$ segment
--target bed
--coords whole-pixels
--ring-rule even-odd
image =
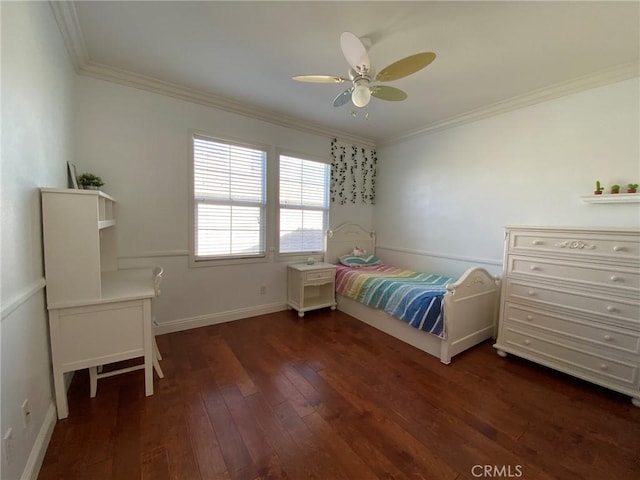
[[[416,272],[387,265],[364,265],[358,268],[348,268],[340,265],[340,257],[353,254],[356,247],[370,255],[375,253],[375,235],[358,224],[346,223],[328,232],[325,262],[337,264],[336,285],[337,309],[440,359],[442,363],[449,364],[452,357],[483,341],[495,336],[499,299],[499,278],[480,267],[473,267],[464,272],[457,280],[439,275]],[[382,291],[414,292],[417,301],[397,300],[386,309],[395,315],[400,311],[406,311],[409,304],[423,302],[423,306],[412,311],[409,319],[401,320],[382,309],[369,306],[358,300],[381,306],[380,297]],[[414,287],[419,283],[427,283],[427,293],[416,293]],[[432,317],[427,319],[420,318],[419,309]],[[396,276],[403,285],[399,286],[390,282]],[[372,288],[373,282],[381,282],[377,288]],[[381,274],[381,279],[372,277],[376,273]],[[369,288],[361,288],[366,283]]]

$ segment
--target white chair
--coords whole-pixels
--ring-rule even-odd
[[[97,391],[97,383],[98,379],[112,376],[123,373],[144,369],[145,365],[143,364],[108,372],[102,373],[103,366],[89,367],[90,385],[90,397],[95,398]],[[164,378],[164,374],[158,361],[162,359],[155,337],[155,331],[157,327],[157,323],[154,310],[156,300],[152,300],[151,303],[154,334],[153,342],[154,348],[153,356],[152,360],[154,369],[159,378]],[[163,273],[163,267],[156,267],[153,271],[154,288],[156,297],[160,296],[160,289]]]

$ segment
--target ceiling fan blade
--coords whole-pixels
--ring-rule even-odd
[[[297,76],[293,76],[292,79],[298,81],[312,83],[332,83],[330,84],[339,83],[343,83],[344,81],[348,81],[348,79],[339,76],[323,75],[301,75]]]
[[[340,41],[343,54],[348,63],[356,73],[361,74],[366,73],[370,71],[370,60],[366,48],[358,37],[349,31],[341,33]]]
[[[379,72],[376,77],[376,81],[385,82],[396,80],[412,74],[424,68],[432,62],[436,58],[436,54],[432,52],[423,52],[402,59],[388,66]]]
[[[375,97],[383,100],[392,101],[401,101],[407,99],[407,94],[403,91],[399,89],[393,87],[387,86],[373,86],[371,89],[371,95]]]
[[[351,99],[352,92],[353,88],[350,88],[340,94],[334,99],[333,104],[334,107],[339,107],[349,102]]]

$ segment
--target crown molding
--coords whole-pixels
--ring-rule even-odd
[[[386,138],[378,142],[378,147],[391,145],[418,136],[422,136],[494,116],[586,90],[626,80],[640,76],[640,64],[636,62],[631,62],[580,77],[575,79],[539,89],[534,91],[476,109],[432,123],[398,136]]]
[[[50,5],[67,49],[77,74],[91,77],[155,93],[241,115],[285,127],[330,138],[336,138],[341,141],[368,148],[375,148],[375,139],[348,134],[341,130],[331,129],[319,124],[301,121],[300,119],[272,112],[226,98],[151,77],[120,69],[91,61],[89,57],[73,1],[62,2],[50,1]]]
[[[353,135],[315,123],[302,121],[300,119],[258,108],[254,106],[136,73],[97,63],[90,60],[73,1],[49,1],[50,5],[77,74],[91,77],[140,89],[182,100],[237,114],[300,131],[337,139],[342,142],[350,143],[368,148],[392,145],[411,138],[430,134],[571,94],[640,76],[640,64],[636,62],[625,64],[543,88],[432,123],[397,136],[380,139],[369,138]]]
[[[227,98],[210,94],[205,92],[162,80],[90,61],[89,61],[80,66],[79,74],[140,89],[189,102],[245,116],[277,125],[327,137],[369,148],[375,148],[375,141],[372,139],[348,134],[343,131],[329,128],[309,122],[304,122],[299,119],[265,110]]]
[[[63,38],[64,43],[71,59],[75,72],[79,73],[83,65],[87,63],[89,59],[88,53],[77,15],[74,2],[68,1],[49,1],[55,19]]]

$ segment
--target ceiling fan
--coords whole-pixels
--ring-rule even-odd
[[[365,107],[369,102],[372,96],[386,101],[401,101],[406,99],[407,95],[404,91],[390,86],[373,84],[371,82],[388,82],[408,76],[428,66],[435,59],[436,54],[432,52],[423,52],[406,57],[384,68],[374,77],[366,47],[356,35],[348,31],[341,34],[340,41],[343,54],[350,67],[347,77],[327,75],[303,75],[291,77],[295,80],[312,83],[336,83],[351,82],[352,86],[337,96],[333,102],[333,107],[339,107],[351,101],[357,107]]]

